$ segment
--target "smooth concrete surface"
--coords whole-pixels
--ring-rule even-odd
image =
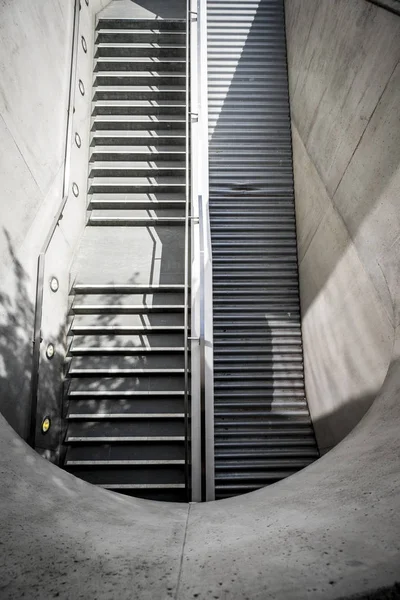
[[[26,0],[0,1],[0,162],[1,212],[0,245],[0,296],[1,302],[0,341],[0,409],[20,435],[26,438],[28,426],[30,373],[37,258],[62,197],[62,183],[71,40],[73,3],[48,0],[33,3]]]
[[[0,185],[1,189],[0,266],[0,411],[23,438],[27,437],[29,425],[33,325],[36,287],[37,260],[63,197],[64,163],[73,20],[74,1],[62,2],[47,0],[37,2],[0,0]],[[79,93],[74,104],[73,135],[78,132],[82,142],[79,151],[74,143],[71,155],[71,182],[79,184],[80,194],[76,199],[71,192],[64,213],[46,257],[45,284],[54,275],[58,276],[61,288],[56,296],[44,285],[44,318],[42,324],[42,379],[39,383],[39,410],[50,410],[55,405],[48,388],[55,376],[60,379],[60,369],[56,372],[56,359],[49,365],[43,354],[48,342],[55,343],[58,365],[62,364],[65,342],[63,338],[67,302],[68,272],[73,252],[83,229],[86,210],[87,161],[89,138],[88,115],[90,108],[90,93],[81,98]],[[91,0],[88,6],[84,3],[80,12],[77,78],[83,80],[87,93],[91,88],[94,22],[95,14],[106,6],[109,0]],[[84,53],[81,42],[82,34],[86,40],[88,51]]]
[[[398,360],[393,362],[380,394],[358,427],[331,452],[298,474],[270,487],[248,495],[206,504],[178,505],[136,500],[95,488],[75,478],[39,457],[20,439],[5,421],[1,418],[0,471],[3,484],[0,502],[0,524],[2,548],[0,555],[0,595],[2,599],[21,598],[71,598],[210,599],[327,599],[346,598],[357,593],[365,594],[400,580],[400,478],[398,442],[398,424],[400,416],[400,364]]]
[[[398,437],[400,417],[400,327],[398,322],[399,236],[385,246],[384,211],[392,202],[381,194],[395,184],[397,174],[382,179],[379,196],[363,220],[383,266],[390,296],[391,312],[358,243],[362,228],[354,235],[335,206],[321,177],[300,130],[297,141],[295,136],[295,166],[303,165],[314,181],[297,200],[309,195],[316,209],[301,207],[316,231],[309,232],[299,227],[299,240],[306,239],[308,248],[300,249],[305,259],[321,226],[319,249],[324,267],[320,278],[313,283],[305,318],[325,292],[325,284],[331,287],[326,302],[319,307],[321,317],[334,315],[338,298],[337,319],[346,311],[346,293],[350,304],[358,299],[361,310],[343,316],[349,330],[362,313],[358,326],[357,348],[349,342],[349,355],[360,364],[367,348],[371,370],[375,360],[382,360],[379,369],[383,371],[394,346],[391,364],[384,383],[367,414],[345,440],[318,461],[291,478],[253,494],[212,503],[186,506],[135,500],[92,487],[45,461],[28,447],[0,416],[0,598],[4,599],[35,598],[79,598],[202,599],[322,599],[396,597],[394,583],[400,580],[400,463]],[[15,336],[14,353],[29,347],[30,299],[25,290],[26,266],[17,257],[11,245],[8,265],[13,265],[8,293],[13,295],[8,305],[10,334]],[[290,0],[286,9],[291,26],[309,23],[308,30],[298,35],[305,40],[310,34],[313,9],[328,4],[332,15],[350,4],[339,1]],[[371,124],[372,146],[361,161],[354,164],[353,179],[381,164],[380,155],[373,161],[373,149],[380,149]],[[345,325],[336,330],[328,318],[329,329],[321,332],[320,354],[335,334],[337,340],[346,333]],[[325,355],[326,362],[321,365],[332,384],[352,376],[352,369],[348,374],[329,372]],[[356,20],[359,27],[380,10],[355,0],[369,11]],[[358,209],[367,195],[361,178],[355,187]],[[25,256],[33,251],[34,228],[27,228]],[[15,202],[28,198],[20,184],[22,177],[14,183]],[[331,253],[337,260],[330,270],[325,261]],[[385,595],[372,591],[389,586],[393,591]],[[298,9],[297,17],[290,21],[291,6]],[[296,175],[296,187],[300,189],[302,168]],[[369,324],[366,344],[361,324]],[[387,232],[392,232],[394,214],[387,223]],[[2,380],[9,380],[11,372],[2,370]],[[331,236],[324,247],[324,231]],[[371,387],[378,386],[379,372]],[[344,248],[344,236],[352,242]],[[17,376],[12,381],[16,387],[20,382]]]
[[[399,278],[398,274],[400,215],[400,17],[365,1],[293,0],[286,3],[287,36],[300,278],[307,397],[321,452],[327,451],[347,435],[370,406],[385,377],[392,353],[395,328],[399,321]]]

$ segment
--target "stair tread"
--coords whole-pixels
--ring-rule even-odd
[[[184,489],[186,484],[177,484],[173,483],[169,484],[135,484],[96,484],[100,487],[107,489]]]
[[[77,419],[86,420],[119,419],[159,419],[184,418],[184,413],[125,413],[127,412],[119,413],[114,412],[102,413],[98,412],[94,413],[76,413],[70,410],[67,415],[67,419],[72,420],[79,420]]]
[[[123,169],[129,171],[133,170],[139,173],[142,170],[146,170],[151,169],[155,171],[172,170],[179,170],[186,171],[186,166],[180,161],[159,161],[161,162],[153,161],[117,161],[104,160],[100,161],[95,161],[91,163],[91,168],[99,169],[104,168],[111,169]]]
[[[169,101],[165,100],[157,101],[155,104],[155,101],[143,100],[134,100],[130,101],[124,100],[95,100],[92,104],[93,107],[106,107],[104,108],[113,107],[119,107],[123,108],[127,107],[131,108],[153,108],[157,109],[162,108],[186,108],[186,103],[184,99],[180,100],[175,100]]]
[[[136,63],[146,63],[150,66],[159,64],[170,63],[186,64],[185,58],[175,57],[173,56],[160,58],[160,57],[155,58],[149,57],[130,57],[97,57],[96,63],[102,62],[121,63],[126,62],[135,64]]]
[[[153,131],[141,130],[112,130],[109,129],[105,130],[97,130],[92,132],[92,139],[95,141],[96,137],[105,138],[117,138],[115,137],[123,138],[144,138],[154,142],[161,138],[178,138],[185,139],[185,133],[180,130],[173,131],[169,130],[162,131],[160,130]]]
[[[186,92],[185,88],[181,86],[167,85],[159,84],[155,85],[156,84],[148,85],[101,85],[96,85],[93,90],[95,94],[103,92],[136,92],[138,93],[143,92],[150,93],[151,96],[155,96],[159,93],[164,93],[169,92],[173,93],[186,96]]]
[[[107,77],[112,79],[117,78],[138,78],[136,79],[145,78],[150,78],[155,80],[162,79],[166,79],[166,80],[175,78],[182,79],[182,81],[186,81],[186,73],[176,72],[175,71],[171,72],[166,71],[158,72],[150,71],[146,72],[142,71],[116,71],[100,70],[96,70],[94,73],[95,78],[100,77]]]
[[[145,390],[147,391],[121,390],[68,390],[68,396],[72,398],[80,396],[87,397],[111,398],[126,397],[150,397],[155,396],[157,397],[162,396],[164,397],[184,395],[184,391],[180,390],[173,391],[167,390],[159,391]]]
[[[91,217],[105,218],[110,217],[116,219],[125,219],[141,221],[156,220],[181,221],[185,219],[185,214],[181,207],[165,208],[153,207],[149,207],[143,208],[136,208],[122,209],[118,208],[114,209],[108,209],[94,208],[91,212]]]
[[[91,148],[91,154],[108,154],[112,153],[119,154],[128,154],[132,155],[136,154],[145,155],[149,155],[149,158],[154,156],[156,160],[158,156],[163,154],[170,155],[172,159],[176,155],[186,155],[186,151],[184,147],[180,148],[177,146],[146,146],[127,146],[119,145],[115,146],[109,145],[97,145]]]
[[[72,354],[122,354],[126,353],[127,355],[142,352],[154,353],[183,352],[185,347],[173,346],[143,348],[119,346],[85,346],[76,344],[68,350]]]
[[[185,124],[187,120],[183,117],[178,115],[144,115],[140,114],[136,115],[132,114],[116,115],[118,114],[104,115],[100,115],[96,114],[93,118],[93,123],[97,123],[108,122],[117,123],[121,122],[126,123],[134,122],[143,123],[147,123],[150,125],[156,123],[181,123]]]
[[[186,289],[184,284],[152,284],[146,285],[125,283],[95,284],[75,283],[72,289],[73,293],[83,293],[87,294],[94,293],[99,293],[99,290],[106,290],[102,293],[131,293],[143,291],[147,291],[156,292],[161,291],[166,292],[170,291],[174,292]]]
[[[139,43],[117,42],[109,42],[107,43],[101,42],[96,44],[96,48],[100,49],[103,48],[137,48],[151,50],[157,48],[169,50],[180,49],[185,49],[186,47],[185,43],[179,44],[168,44],[164,43],[160,44],[154,43]]]
[[[84,460],[73,460],[67,458],[65,461],[65,466],[123,466],[154,465],[185,465],[185,460],[173,459],[155,460],[137,459],[139,460],[131,459],[127,459],[91,460],[90,459]]]

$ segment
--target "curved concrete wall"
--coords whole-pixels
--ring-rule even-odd
[[[379,386],[392,354],[391,364],[384,383],[368,413],[346,439],[324,457],[296,475],[276,485],[245,496],[207,504],[177,505],[140,501],[94,488],[52,465],[33,452],[0,416],[0,542],[0,598],[63,598],[224,599],[338,599],[392,585],[400,576],[400,463],[398,447],[400,416],[400,352],[398,250],[400,238],[395,232],[398,215],[398,172],[395,119],[397,66],[393,64],[393,73],[380,88],[381,93],[338,176],[330,178],[347,146],[344,142],[330,156],[326,143],[327,133],[319,135],[320,150],[311,145],[313,126],[323,130],[328,121],[316,117],[328,101],[332,111],[341,88],[330,88],[315,102],[316,83],[305,85],[293,97],[294,141],[306,352],[313,351],[313,342],[318,343],[320,365],[314,371],[306,354],[310,399],[319,400],[311,385],[330,392],[327,414],[333,414],[337,406],[349,405],[350,389],[358,396]],[[350,4],[345,0],[290,0],[287,9],[292,87],[295,62],[306,61],[299,71],[306,79],[307,72],[326,73],[331,54],[337,47],[347,56],[343,63],[338,49],[334,58],[343,68],[362,45],[361,62],[354,64],[350,73],[356,82],[361,71],[370,84],[357,99],[350,83],[331,117],[331,132],[352,131],[352,109],[346,113],[346,102],[362,103],[375,85],[371,70],[363,71],[364,61],[391,38],[392,47],[376,60],[381,74],[383,57],[396,52],[395,38],[390,37],[394,17],[359,0]],[[16,197],[21,193],[20,178],[11,179],[12,167],[5,174]],[[345,348],[350,364],[357,358],[356,375],[339,359]],[[320,46],[327,45],[327,55],[315,58],[318,38]],[[380,35],[363,47],[364,36],[372,36],[379,25]],[[333,429],[333,442],[343,435],[343,424]],[[355,18],[360,38],[349,35]],[[16,314],[12,323],[21,329],[27,327]],[[339,24],[329,47],[330,31],[335,21]],[[351,228],[351,215],[359,214],[357,227]],[[380,266],[388,287],[383,286],[376,265]],[[325,384],[336,386],[340,402]],[[307,134],[298,120],[306,116]],[[340,328],[333,327],[335,308]],[[4,16],[11,5],[1,2]],[[345,77],[340,69],[333,79]],[[347,337],[354,327],[359,335]],[[341,197],[335,193],[346,184]],[[312,205],[300,205],[310,197]],[[368,357],[368,369],[360,370]],[[314,39],[316,44],[302,51]],[[303,225],[311,223],[310,233]]]
[[[73,3],[44,0],[38,3],[27,0],[12,2],[0,0],[0,166],[1,208],[0,247],[0,302],[1,306],[0,337],[0,410],[23,438],[27,436],[29,395],[37,258],[62,197],[63,166],[68,93]]]
[[[399,290],[398,261],[400,249],[400,17],[365,1],[291,0],[286,6],[288,57],[293,140],[300,279],[307,396],[320,448],[324,453],[346,436],[370,406],[385,377],[392,353],[395,328],[399,321]]]
[[[63,180],[74,5],[74,0],[62,1],[44,0],[40,2],[0,0],[0,181],[1,193],[0,204],[1,216],[0,239],[0,411],[23,438],[27,439],[28,429],[34,312],[36,285],[37,259],[61,202],[63,194]],[[68,228],[77,227],[77,214],[70,218],[68,203],[60,231],[61,243],[56,244],[59,255],[53,251],[53,265],[59,267],[62,262],[61,256],[69,242]],[[86,20],[105,7],[111,0],[90,0],[89,6],[83,5]]]

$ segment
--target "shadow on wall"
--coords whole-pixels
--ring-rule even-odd
[[[12,261],[12,272],[6,281],[7,291],[3,289],[0,293],[1,316],[0,325],[0,410],[9,423],[22,438],[27,439],[29,426],[30,392],[30,385],[32,362],[32,338],[34,315],[34,308],[29,298],[27,290],[27,283],[28,277],[16,255],[8,232],[4,229],[9,254]]]
[[[357,397],[346,398],[346,402],[330,411],[314,419],[313,424],[316,434],[320,453],[323,455],[334,447],[348,435],[360,421],[371,407],[379,392],[379,387],[375,390]]]
[[[0,411],[12,427],[24,440],[28,439],[30,424],[32,356],[34,323],[34,306],[30,299],[28,290],[29,278],[17,256],[9,232],[3,229],[12,265],[9,275],[3,282],[3,288],[0,295]],[[39,411],[44,414],[50,414],[56,424],[60,412],[62,369],[63,353],[56,349],[64,348],[64,332],[62,327],[54,340],[56,353],[52,360],[41,366],[39,383],[38,404]],[[59,422],[46,441],[51,437],[54,447],[58,446]],[[37,445],[41,447],[41,440],[37,438]]]
[[[308,206],[309,212],[300,225],[300,253],[308,256],[305,262],[310,263],[316,277],[311,277],[302,299],[302,310],[305,315],[342,261],[351,264],[346,254],[349,246],[355,244],[359,257],[390,312],[394,289],[388,289],[387,270],[396,258],[395,249],[390,247],[397,239],[400,222],[397,200],[399,191],[400,169],[400,42],[400,18],[360,0],[351,7],[343,0],[334,3],[300,1],[287,5],[288,55],[292,118],[316,173],[306,175],[301,164],[296,173],[299,179],[308,177],[309,181],[296,181],[296,194],[299,188],[298,200]],[[307,37],[302,30],[305,10],[310,12],[307,22],[309,29]],[[320,191],[311,188],[317,184],[323,186]],[[307,235],[302,248],[303,229]]]

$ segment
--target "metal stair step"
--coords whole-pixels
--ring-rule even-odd
[[[266,452],[300,452],[300,451],[317,453],[314,436],[306,436],[298,434],[290,435],[285,434],[280,437],[272,436],[265,437],[265,435],[258,438],[251,439],[245,436],[237,435],[235,431],[234,434],[229,433],[229,436],[221,433],[216,433],[215,446],[217,452],[222,454],[249,453],[254,452],[260,454]]]
[[[94,469],[87,469],[83,467],[73,469],[79,477],[92,484],[109,489],[154,489],[171,488],[184,486],[184,470],[181,466],[172,464],[161,466],[156,464],[149,467],[149,465],[137,465],[134,469],[130,466],[126,467],[122,466],[117,469],[108,468],[105,466]],[[134,470],[134,479],[132,482],[132,470]]]
[[[175,394],[184,390],[184,378],[180,373],[156,374],[144,372],[137,377],[113,374],[113,376],[99,375],[95,381],[91,376],[74,377],[69,380],[68,394],[74,392],[85,393],[98,392],[106,397],[109,392],[113,392],[110,396],[120,397],[124,397],[126,391],[128,396],[133,392],[144,394],[151,392],[163,395],[166,391]]]
[[[155,43],[159,45],[181,45],[185,43],[186,35],[183,31],[164,31],[156,28],[152,29],[118,29],[102,28],[97,30],[95,41],[96,46],[103,44],[127,44],[133,44],[135,43],[140,44],[147,43],[145,44]]]
[[[158,116],[165,119],[170,116],[180,116],[185,118],[186,110],[186,105],[184,99],[172,101],[161,101],[156,104],[148,100],[126,101],[128,100],[97,100],[92,105],[92,116],[96,116],[100,115],[105,116],[117,115],[122,116],[124,115],[131,116],[135,115],[140,116]]]
[[[89,200],[88,210],[92,210],[96,209],[101,210],[130,210],[145,209],[154,211],[158,211],[164,209],[174,209],[179,208],[184,211],[186,204],[185,200],[132,200],[126,199],[126,194],[123,199],[93,199],[92,195]]]
[[[151,146],[125,146],[121,145],[113,146],[109,145],[103,146],[96,145],[91,151],[90,162],[101,161],[125,161],[123,162],[143,161],[150,162],[155,161],[160,164],[163,161],[172,161],[182,163],[186,157],[185,147]]]
[[[181,438],[184,434],[184,423],[182,418],[178,417],[174,419],[169,419],[159,418],[143,420],[134,419],[86,420],[85,422],[78,420],[69,420],[66,437],[66,441],[70,443],[97,441],[127,441],[127,438],[137,439],[137,441],[145,441],[148,437],[150,442],[152,438],[156,438],[160,441],[169,439],[179,441],[175,438]]]
[[[72,293],[89,294],[133,294],[148,293],[157,294],[158,292],[169,293],[183,292],[185,288],[184,284],[135,284],[125,283],[95,284],[75,283],[72,289]]]
[[[180,225],[184,225],[185,221],[184,217],[140,217],[142,218],[135,217],[131,217],[128,215],[119,217],[114,215],[115,211],[110,211],[109,215],[104,214],[100,216],[93,212],[89,218],[88,225],[93,226],[155,226],[162,225],[167,226]],[[105,213],[107,211],[100,211]]]
[[[106,130],[98,130],[91,133],[91,146],[106,145],[115,146],[119,145],[123,146],[127,146],[131,145],[135,147],[139,145],[147,146],[150,145],[156,148],[161,145],[169,144],[177,146],[181,146],[185,139],[184,131],[175,130],[165,130],[159,131],[123,130],[116,131]]]
[[[66,466],[81,466],[126,465],[130,464],[134,465],[145,464],[184,464],[184,449],[182,443],[166,443],[160,442],[155,444],[151,444],[140,442],[131,445],[121,444],[104,445],[100,444],[96,444],[81,446],[68,446],[65,463]]]
[[[104,100],[123,100],[127,101],[136,100],[162,101],[167,100],[172,101],[185,99],[186,95],[185,89],[180,86],[165,85],[161,85],[157,83],[157,85],[147,86],[143,85],[139,86],[117,86],[119,85],[111,86],[97,86],[93,90],[93,101]]]
[[[184,353],[184,347],[176,347],[170,346],[172,347],[164,346],[166,347],[146,348],[128,347],[115,345],[111,346],[87,346],[76,344],[69,349],[69,354],[74,356],[107,355],[135,355],[141,352],[145,352],[157,354],[158,353]]]
[[[87,399],[99,401],[106,399],[122,399],[126,400],[136,398],[142,398],[163,397],[167,398],[178,396],[184,396],[184,390],[143,390],[121,389],[90,389],[90,387],[80,388],[79,386],[74,389],[69,388],[68,393],[68,399]]]
[[[282,458],[291,457],[297,459],[301,457],[315,460],[319,455],[315,447],[299,446],[298,447],[289,445],[284,447],[264,447],[260,446],[253,448],[239,447],[226,448],[217,446],[215,454],[216,457],[221,460],[254,459],[254,460],[269,459],[277,457]]]
[[[74,314],[93,314],[97,315],[102,314],[146,314],[150,313],[179,312],[184,311],[184,305],[143,305],[141,306],[136,304],[132,305],[124,304],[105,304],[95,305],[74,303],[70,310]]]
[[[73,408],[70,408],[66,417],[69,422],[73,421],[102,420],[111,420],[115,419],[119,420],[124,419],[134,420],[169,419],[178,419],[176,418],[184,419],[185,415],[184,412],[178,413],[177,412],[171,413],[142,413],[122,411],[123,412],[116,412],[115,410],[107,412],[96,412],[88,411],[87,413],[75,412]]]
[[[150,397],[125,399],[125,398],[120,399],[108,398],[97,401],[90,399],[70,399],[68,409],[68,414],[71,419],[73,414],[77,418],[82,418],[82,415],[89,415],[89,419],[93,418],[96,419],[100,414],[102,419],[109,415],[113,418],[117,415],[135,418],[154,418],[155,414],[161,416],[156,418],[166,418],[170,415],[182,418],[184,411],[184,401],[183,397],[158,397]]]
[[[158,326],[150,325],[72,325],[69,331],[75,335],[80,335],[87,334],[91,335],[96,334],[110,335],[127,334],[138,332],[158,332],[171,331],[169,332],[184,331],[184,325],[176,325],[172,326],[168,325],[156,325]]]
[[[169,57],[186,57],[186,48],[185,44],[174,43],[176,44],[138,43],[121,43],[116,42],[112,43],[101,43],[96,45],[95,58],[102,57],[142,57],[147,58],[156,57],[160,58]]]
[[[173,130],[178,131],[186,129],[186,121],[184,116],[178,115],[135,115],[127,114],[123,115],[115,114],[109,115],[95,115],[92,119],[92,131],[118,131],[122,130],[127,131],[145,131],[152,135],[154,131],[168,131]]]
[[[270,412],[275,410],[284,412],[292,410],[302,409],[306,409],[308,415],[308,407],[305,398],[294,398],[275,400],[258,398],[254,399],[250,398],[251,399],[246,399],[246,403],[241,402],[237,399],[226,399],[222,400],[216,399],[215,406],[216,411],[234,410],[246,412],[248,410],[254,410],[263,408]]]
[[[149,178],[119,177],[93,177],[90,181],[89,193],[94,194],[102,193],[117,194],[146,193],[174,193],[185,192],[186,186],[185,181],[182,177],[182,181],[176,178],[154,177]]]
[[[316,457],[303,457],[283,458],[279,457],[273,458],[257,458],[253,457],[245,458],[242,456],[238,459],[230,459],[226,458],[218,461],[218,466],[216,466],[216,481],[230,478],[228,473],[234,471],[230,476],[236,479],[237,473],[241,473],[248,470],[251,479],[256,472],[258,477],[263,478],[266,471],[270,470],[274,473],[283,469],[287,469],[291,470],[304,468],[314,461]],[[220,471],[228,471],[227,475]]]
[[[97,31],[105,28],[119,30],[126,30],[124,29],[137,30],[148,29],[150,30],[157,29],[161,31],[186,31],[186,20],[182,19],[171,19],[137,18],[133,19],[128,17],[122,18],[109,18],[101,17],[98,22],[96,28]]]
[[[268,399],[297,398],[304,398],[305,396],[303,388],[293,389],[275,388],[271,386],[258,388],[255,386],[246,386],[245,392],[248,399],[259,398]],[[220,400],[227,399],[239,398],[243,399],[243,395],[244,391],[239,389],[239,387],[224,388],[222,385],[219,389],[217,387],[214,394],[216,403]]]
[[[142,164],[112,161],[98,161],[90,164],[89,173],[90,178],[101,180],[101,178],[129,178],[129,179],[146,177],[151,181],[160,177],[173,179],[181,177],[184,182],[185,170],[181,163],[180,165],[169,164],[155,163],[146,165]]]
[[[154,72],[162,73],[166,72],[171,73],[181,72],[186,73],[186,62],[185,57],[166,57],[162,58],[132,57],[97,57],[95,60],[94,73],[99,71],[104,72],[108,71],[115,72],[128,71],[153,73]]]
[[[119,305],[137,306],[138,308],[147,307],[151,310],[153,307],[156,311],[159,306],[168,308],[183,305],[184,299],[184,292],[179,290],[177,291],[167,291],[147,292],[147,291],[136,293],[123,293],[113,292],[109,294],[95,293],[82,294],[77,292],[72,296],[73,300],[72,309],[76,303],[83,306],[88,305],[116,305],[117,309]]]
[[[169,368],[164,369],[162,368],[139,368],[121,369],[109,367],[102,367],[94,368],[87,367],[83,368],[70,368],[67,374],[68,378],[89,377],[136,377],[144,375],[148,376],[153,375],[166,375],[171,376],[185,374],[185,368],[175,368],[177,369]]]
[[[184,88],[186,77],[186,73],[175,72],[173,73],[164,72],[158,73],[154,71],[149,72],[137,71],[95,71],[94,78],[93,87],[102,86],[170,86],[170,85]]]
[[[143,353],[173,352],[176,353],[183,352],[184,348],[184,339],[183,332],[173,333],[168,331],[160,333],[151,333],[131,335],[117,335],[110,339],[106,336],[102,335],[75,335],[72,339],[69,349],[69,355],[91,354],[96,355],[106,354],[117,355],[135,355]]]

